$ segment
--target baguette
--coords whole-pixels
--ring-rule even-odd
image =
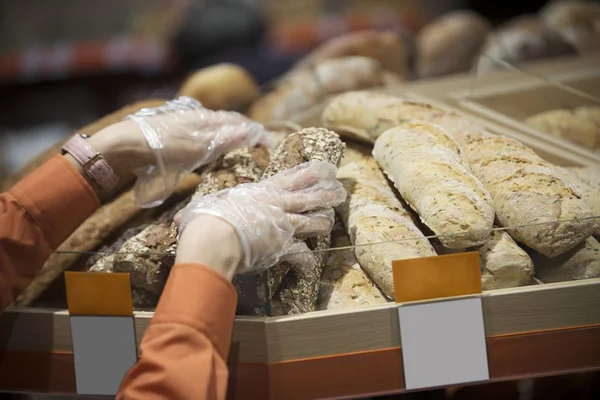
[[[332,310],[370,305],[383,304],[387,302],[385,297],[360,266],[352,249],[345,250],[333,250],[329,253],[320,284],[318,304],[317,310]],[[337,221],[332,232],[332,248],[351,246],[351,242],[342,224]]]
[[[478,249],[481,266],[481,271],[482,289],[489,290],[514,287],[528,285],[533,283],[534,266],[532,261],[527,252],[518,246],[507,232],[494,230],[491,234]]]
[[[554,257],[564,253],[580,244],[592,234],[595,226],[590,208],[575,189],[554,170],[553,166],[536,155],[534,151],[513,139],[501,136],[491,136],[472,140],[464,149],[473,172],[491,193],[496,210],[496,217],[499,224],[504,227],[524,226],[509,231],[512,237],[531,248],[548,257]]]
[[[462,146],[472,138],[486,135],[485,130],[456,113],[443,110],[426,103],[401,98],[387,94],[364,91],[355,91],[339,95],[332,100],[325,109],[322,115],[322,119],[324,126],[337,132],[345,137],[367,143],[374,143],[382,133],[405,122],[413,120],[423,120],[444,126]]]
[[[173,217],[177,211],[185,206],[186,201],[166,212],[158,220],[127,240],[120,249],[119,254],[115,255],[113,270],[117,272],[125,272],[130,273],[132,286],[142,289],[151,293],[158,294],[162,292],[169,272],[174,263],[177,240],[177,231],[172,222]],[[236,150],[224,156],[208,171],[202,174],[201,182],[197,186],[193,196],[203,196],[244,183],[252,182],[257,180],[267,163],[268,157],[268,151],[263,148]]]
[[[342,35],[328,41],[315,49],[296,64],[295,69],[304,68],[309,68],[325,60],[354,56],[367,57],[378,61],[384,69],[396,74],[401,80],[407,80],[412,77],[411,62],[413,50],[412,41],[407,37],[403,37],[391,32],[382,32],[371,30],[365,30]]]
[[[326,60],[317,64],[311,68],[295,71],[275,87],[274,91],[257,100],[251,107],[248,113],[249,117],[259,122],[268,122],[274,120],[286,120],[291,119],[299,113],[320,102],[330,95],[346,91],[374,87],[383,85],[383,71],[377,61],[362,57],[347,57],[338,59]]]
[[[459,10],[445,14],[426,25],[419,33],[417,37],[417,61],[416,66],[417,74],[420,78],[424,78],[449,74],[468,71],[476,61],[485,42],[485,38],[491,29],[490,23],[484,18],[475,12],[464,10]]]
[[[92,135],[112,124],[119,122],[129,115],[135,113],[144,108],[156,107],[162,105],[167,100],[159,99],[149,99],[128,105],[93,122],[81,128],[76,132]],[[41,153],[19,170],[4,180],[1,186],[2,191],[8,190],[16,183],[28,175],[55,155],[60,153],[62,147],[70,138],[70,136]]]
[[[531,255],[535,265],[536,277],[544,283],[560,282],[567,281],[596,278],[600,278],[600,243],[595,239],[591,237],[584,242],[567,252],[555,258],[549,258],[532,251]]]
[[[238,110],[249,104],[259,96],[259,87],[257,82],[248,71],[238,65],[226,63],[222,63],[198,70],[189,76],[183,83],[177,95],[191,97],[199,101],[204,107],[214,110]]]
[[[414,222],[410,213],[396,197],[379,167],[373,158],[364,159],[348,164],[338,170],[338,178],[344,186],[348,194],[346,201],[336,208],[355,248],[355,255],[360,265],[388,298],[394,299],[392,264],[394,260],[435,256],[436,252]]]
[[[319,283],[324,267],[326,254],[322,252],[317,252],[313,254],[316,259],[316,265],[314,269],[308,269],[301,266],[293,266],[286,262],[281,262],[268,270],[266,279],[262,277],[261,282],[266,282],[266,288],[270,293],[264,293],[265,285],[259,283],[258,288],[259,298],[266,300],[270,297],[272,301],[272,315],[280,315],[297,314],[316,310]],[[277,173],[309,161],[326,161],[337,166],[343,157],[345,149],[345,145],[335,133],[322,128],[306,128],[289,136],[273,155],[272,161],[263,175],[263,179],[268,179]],[[309,238],[305,241],[311,250],[324,250],[330,247],[330,234]]]
[[[437,235],[444,246],[453,249],[462,249],[480,245],[490,236],[494,220],[494,211],[491,196],[479,181],[471,173],[460,146],[443,127],[426,122],[409,122],[385,132],[377,139],[374,147],[373,154],[378,163],[393,183],[403,198],[419,215],[423,223]]]

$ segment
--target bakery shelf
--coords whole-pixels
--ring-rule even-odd
[[[270,392],[272,398],[281,399],[367,396],[376,393],[395,393],[404,391],[404,386],[397,306],[391,303],[385,305],[335,311],[320,311],[302,315],[270,318],[250,317],[236,317],[229,362],[231,371],[230,392],[232,398],[243,398],[254,392],[247,389],[257,387]],[[600,369],[600,285],[600,279],[585,280],[483,292],[483,304],[490,370],[492,381],[522,378]],[[0,320],[0,390],[59,392],[74,393],[74,372],[69,317],[66,310],[8,309]],[[149,312],[135,312],[137,340],[141,339],[153,314]],[[320,379],[326,373],[328,380]]]
[[[565,139],[553,136],[525,124],[524,120],[536,114],[559,109],[572,109],[583,106],[598,106],[600,97],[600,73],[596,66],[587,66],[540,77],[523,74],[519,77],[507,82],[487,84],[483,78],[477,78],[477,84],[471,89],[458,91],[450,93],[449,97],[456,101],[459,106],[471,112],[518,131],[524,135],[539,139],[555,146],[566,149],[600,165],[600,153]]]

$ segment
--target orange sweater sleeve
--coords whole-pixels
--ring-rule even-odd
[[[152,320],[144,336],[140,347],[141,355],[139,360],[124,378],[117,396],[117,400],[198,399],[224,399],[226,395],[228,372],[226,362],[228,354],[237,300],[237,294],[231,282],[217,272],[201,265],[189,264],[180,264],[173,267]]]
[[[81,223],[99,207],[100,203],[94,191],[80,174],[63,156],[57,155],[19,182],[8,192],[0,194],[0,313],[32,280],[50,255]]]

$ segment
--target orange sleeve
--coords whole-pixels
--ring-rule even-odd
[[[116,398],[120,400],[193,399],[225,399],[228,378],[227,361],[237,301],[237,294],[231,282],[215,271],[197,264],[180,264],[173,267],[152,320],[144,336],[140,347],[141,355],[137,363],[126,375]]]
[[[80,174],[63,156],[57,155],[19,182],[8,192],[0,194],[0,313],[29,284],[53,251],[90,215],[99,207],[100,203],[94,191]]]

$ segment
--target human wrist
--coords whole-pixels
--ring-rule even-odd
[[[228,223],[220,218],[208,215],[202,215],[189,222],[184,230],[181,234],[179,239],[175,263],[192,263],[201,264],[218,272],[230,280],[233,278],[243,257],[243,251],[240,241],[234,228]]]

